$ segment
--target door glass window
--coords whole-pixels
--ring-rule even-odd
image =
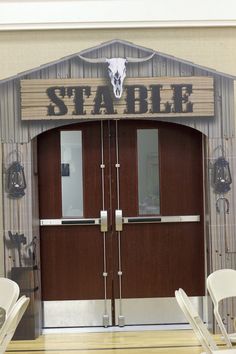
[[[83,186],[82,173],[83,169],[82,162],[82,131],[61,131],[61,175],[62,197],[62,217],[83,217]]]
[[[138,162],[138,187],[139,209],[139,215],[147,215],[160,214],[160,204],[159,181],[159,169],[158,146],[158,129],[137,129],[137,140]]]

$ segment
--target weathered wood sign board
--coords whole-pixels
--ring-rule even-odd
[[[214,87],[213,78],[209,77],[150,77],[146,78],[126,78],[122,98],[118,100],[114,98],[110,83],[107,78],[65,79],[33,80],[21,80],[21,115],[23,120],[77,119],[100,118],[140,118],[163,117],[214,117]]]

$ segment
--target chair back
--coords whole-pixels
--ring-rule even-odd
[[[193,330],[199,341],[207,354],[211,354],[215,352],[214,351],[218,350],[218,348],[207,328],[206,326],[193,306],[184,290],[180,289],[175,291],[175,295],[176,299],[186,318],[192,327]]]
[[[214,304],[215,306],[220,301],[227,298],[236,296],[236,270],[230,269],[222,269],[214,272],[209,275],[207,279],[207,287],[211,297]]]
[[[2,307],[6,312],[7,315],[11,309],[18,299],[20,290],[18,284],[12,280],[8,279],[9,278],[0,277],[0,307]]]
[[[232,345],[229,335],[226,330],[226,329],[219,312],[219,303],[221,300],[236,296],[236,270],[230,269],[222,269],[214,272],[209,275],[207,279],[207,288],[211,298],[214,305],[214,314],[217,322],[223,335],[225,342],[230,349]]]
[[[29,297],[23,296],[22,296],[16,303],[13,307],[8,316],[0,331],[0,354],[6,353],[5,352],[7,347],[12,338],[19,323],[30,301]]]

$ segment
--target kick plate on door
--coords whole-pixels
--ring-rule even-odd
[[[43,301],[43,327],[46,328],[74,327],[104,326],[104,300],[75,300],[71,301],[65,300],[63,301]],[[111,300],[107,300],[107,306],[108,310],[107,317],[107,325],[110,326],[111,324]]]
[[[122,309],[125,320],[125,325],[137,325],[144,324],[142,325],[173,324],[186,324],[186,319],[179,307],[174,297],[169,297],[165,298],[138,298],[122,299]],[[190,297],[190,300],[198,311],[200,315],[204,318],[203,307],[204,297],[200,296],[196,297]],[[115,313],[118,314],[119,313],[120,299],[115,299]],[[119,317],[120,316],[116,315],[115,324],[119,326]]]

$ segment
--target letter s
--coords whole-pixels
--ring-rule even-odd
[[[47,108],[47,115],[50,116],[57,116],[66,115],[68,111],[68,110],[65,104],[57,95],[56,90],[58,90],[61,97],[64,97],[65,95],[65,87],[60,87],[54,86],[56,87],[51,87],[46,90],[46,92],[49,98],[55,105],[54,106],[51,102]],[[55,112],[55,108],[58,107],[59,111],[60,112]]]

